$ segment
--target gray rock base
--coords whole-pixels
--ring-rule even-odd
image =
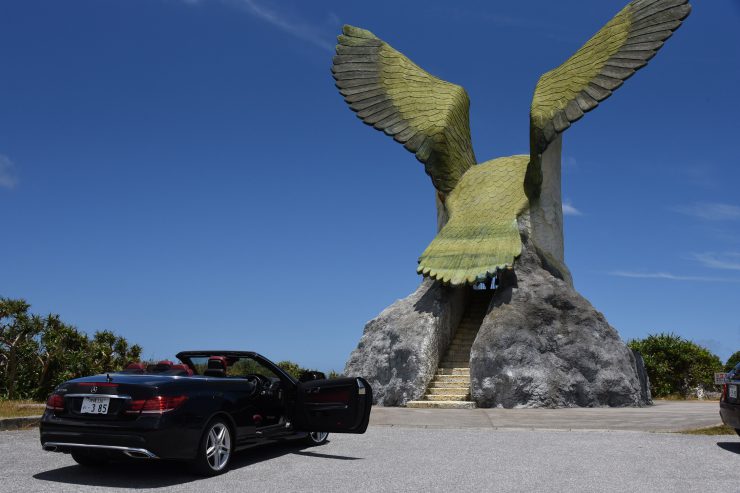
[[[420,399],[433,376],[440,360],[451,339],[462,315],[465,303],[465,290],[460,288],[450,288],[426,279],[413,294],[392,304],[377,317],[366,324],[363,335],[357,348],[351,353],[343,374],[363,376],[372,385],[375,404],[383,406],[403,406],[408,401]]]
[[[479,407],[547,407],[640,406],[650,403],[649,386],[641,357],[637,359],[602,315],[566,282],[548,271],[530,243],[525,243],[523,251],[512,270],[504,272],[471,350],[471,395]]]
[[[523,251],[514,268],[501,274],[499,284],[471,350],[470,372],[471,394],[478,407],[548,407],[639,406],[651,404],[649,383],[642,358],[627,347],[603,316],[563,278],[562,269],[546,262],[546,256],[537,253],[530,242],[525,241]],[[346,375],[364,376],[373,387],[375,404],[383,406],[404,406],[407,402],[421,399],[454,334],[465,307],[468,288],[450,288],[426,279],[413,294],[396,302],[367,324],[358,346],[351,354],[344,371]]]

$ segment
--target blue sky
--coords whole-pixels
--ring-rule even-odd
[[[322,369],[342,369],[367,320],[417,287],[416,260],[435,233],[434,191],[420,164],[397,143],[359,122],[338,95],[329,71],[335,36],[345,22],[367,28],[435,75],[464,86],[470,95],[472,140],[479,160],[528,152],[528,109],[538,76],[564,61],[623,6],[623,1],[393,2],[226,0],[6,0],[0,6],[0,212],[0,296],[28,299],[37,313],[55,312],[84,331],[111,329],[144,346],[146,357],[170,357],[179,350],[206,347],[243,348]],[[577,287],[626,339],[668,330],[704,344],[724,358],[740,347],[740,163],[737,155],[740,73],[740,3],[731,0],[695,1],[693,14],[656,58],[605,103],[566,132],[563,142],[566,254]]]

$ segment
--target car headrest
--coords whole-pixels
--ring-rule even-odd
[[[135,373],[139,374],[144,373],[146,366],[141,363],[135,362],[131,362],[124,368],[123,372],[126,373]]]
[[[207,369],[219,369],[226,370],[227,366],[227,361],[225,357],[221,356],[211,356],[208,361]]]
[[[208,361],[207,368],[204,372],[204,376],[217,377],[225,377],[226,375],[227,362],[225,357],[221,356],[211,356]]]
[[[163,372],[168,371],[172,368],[173,364],[173,362],[168,360],[162,360],[157,363],[154,367],[153,371],[156,372]]]
[[[186,365],[182,364],[173,364],[168,372],[168,374],[179,376],[189,376],[193,374],[192,370]]]

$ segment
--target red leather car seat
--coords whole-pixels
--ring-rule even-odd
[[[217,377],[226,377],[227,362],[225,357],[221,356],[211,356],[208,361],[207,368],[204,372],[204,376]]]
[[[179,376],[189,376],[193,374],[192,370],[186,365],[182,364],[173,364],[168,374]]]
[[[145,370],[146,366],[141,363],[136,362],[132,362],[127,365],[123,371],[124,373],[143,374]]]

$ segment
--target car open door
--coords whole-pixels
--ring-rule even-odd
[[[342,433],[364,433],[367,429],[372,402],[372,390],[367,381],[361,378],[352,378],[328,379],[307,381],[298,384],[294,420],[295,429],[301,431],[316,431]]]

